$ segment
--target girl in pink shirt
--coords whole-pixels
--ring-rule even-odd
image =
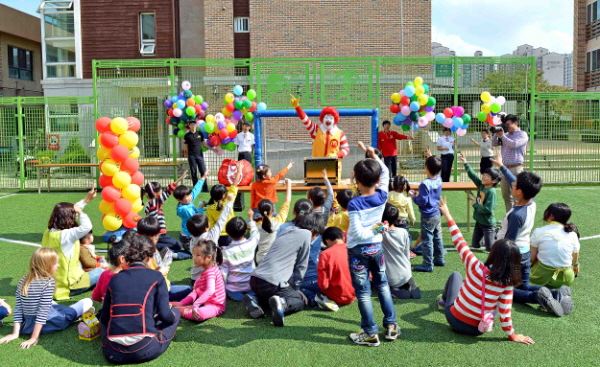
[[[197,245],[193,248],[193,259],[195,266],[204,268],[205,270],[195,282],[192,292],[180,302],[173,303],[174,307],[178,308],[183,318],[194,321],[204,321],[218,316],[224,313],[226,296],[224,282],[223,278],[218,266],[222,259],[220,250],[214,242],[209,240],[200,240]]]

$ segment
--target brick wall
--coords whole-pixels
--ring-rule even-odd
[[[585,91],[586,89],[585,77],[587,40],[586,35],[587,11],[587,0],[573,0],[574,8],[574,14],[573,63],[573,89],[576,91]]]

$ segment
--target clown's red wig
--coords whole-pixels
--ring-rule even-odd
[[[328,106],[328,107],[323,108],[323,109],[320,114],[319,120],[322,122],[325,115],[333,115],[334,119],[334,123],[337,124],[339,120],[339,114],[337,110],[333,107]]]

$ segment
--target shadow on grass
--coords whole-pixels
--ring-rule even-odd
[[[0,278],[0,298],[9,297],[11,297],[15,295],[15,286],[10,283],[13,281],[13,278],[7,278],[9,277],[5,278]],[[14,280],[18,282],[18,279]]]
[[[0,236],[2,237],[19,241],[26,241],[35,243],[39,244],[41,241],[43,236],[43,232],[36,232],[34,233],[5,233]]]

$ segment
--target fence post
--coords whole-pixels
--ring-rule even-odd
[[[99,117],[98,99],[97,84],[97,61],[92,59],[92,84],[93,90],[92,88],[93,95],[92,93],[93,102],[94,118],[96,121]],[[99,189],[99,182],[100,170],[97,166],[95,170],[94,168],[96,183],[96,188]],[[98,131],[94,129],[95,133],[95,145],[97,151],[100,145]],[[97,159],[95,154],[91,159]]]
[[[458,86],[459,80],[458,61],[458,57],[454,55],[453,60],[453,106],[457,106],[459,102],[459,93]],[[455,183],[458,179],[458,147],[459,146],[455,145],[455,158],[453,162],[453,179]]]
[[[176,79],[175,70],[175,60],[171,58],[169,61],[169,65],[170,95],[177,95],[177,88],[175,84]],[[172,147],[173,163],[175,164],[174,168],[173,179],[176,180],[177,178],[177,136],[173,134],[172,139]]]
[[[530,77],[531,81],[530,94],[530,114],[529,137],[530,135],[529,144],[529,169],[533,172],[535,168],[534,160],[535,150],[535,142],[536,138],[535,133],[535,124],[536,102],[536,95],[537,65],[535,57],[530,57]]]
[[[18,138],[19,160],[19,172],[20,170],[19,182],[20,190],[25,190],[25,179],[26,181],[25,173],[24,150],[24,133],[23,118],[22,101],[22,97],[17,97],[17,111],[18,133]]]

